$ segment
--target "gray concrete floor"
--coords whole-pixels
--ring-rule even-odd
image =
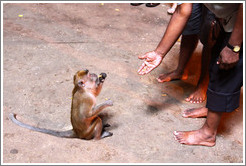
[[[204,106],[205,103],[199,104],[191,104],[183,101],[194,89],[199,77],[201,45],[199,45],[188,65],[189,78],[184,81],[175,81],[159,84],[155,79],[159,74],[171,71],[177,66],[180,43],[176,43],[161,65],[151,73],[145,76],[137,76],[137,70],[142,62],[136,56],[155,49],[161,38],[171,17],[166,13],[168,6],[162,4],[154,8],[147,8],[143,5],[134,7],[127,3],[119,4],[102,4],[98,3],[86,4],[32,3],[18,4],[4,3],[3,8],[3,114],[3,163],[164,163],[243,163],[243,94],[240,108],[232,113],[224,115],[218,133],[216,146],[212,147],[190,146],[180,144],[173,139],[173,130],[191,130],[200,128],[206,119],[190,119],[182,118],[181,113],[184,109]],[[57,130],[64,130],[71,129],[70,118],[71,94],[73,87],[73,76],[76,71],[85,68],[96,73],[106,72],[108,76],[101,93],[98,98],[98,103],[110,98],[114,102],[114,106],[106,109],[103,114],[107,122],[111,124],[110,131],[114,133],[112,137],[96,141],[88,141],[76,139],[64,139],[28,130],[15,125],[8,118],[9,113],[13,112],[17,114],[19,119],[24,122],[35,126]]]

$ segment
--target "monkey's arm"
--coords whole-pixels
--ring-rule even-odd
[[[101,73],[99,76],[99,83],[96,89],[95,97],[96,96],[98,96],[101,91],[102,87],[103,84],[107,76],[107,74],[105,73]]]
[[[114,103],[110,100],[109,100],[105,101],[105,102],[100,104],[96,106],[92,109],[92,116],[94,116],[98,114],[100,112],[105,108],[109,106],[112,106],[113,104]]]

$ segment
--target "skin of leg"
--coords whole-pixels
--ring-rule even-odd
[[[209,67],[211,56],[212,49],[216,42],[216,40],[217,40],[221,30],[219,24],[218,25],[214,19],[212,22],[209,18],[211,15],[209,17],[209,14],[207,19],[207,17],[205,17],[203,18],[211,21],[209,24],[208,23],[204,23],[205,26],[202,29],[208,32],[208,33],[208,35],[204,35],[202,37],[204,46],[202,52],[201,71],[200,79],[199,79],[195,92],[194,92],[187,98],[186,99],[187,102],[195,103],[199,103],[203,102],[206,98],[206,93],[208,85],[209,79]],[[206,40],[205,38],[204,40],[204,36],[208,39]],[[211,29],[208,31],[207,30],[209,28]]]
[[[223,113],[221,112],[216,112],[209,110],[208,109],[208,113],[207,118],[203,126],[199,130],[189,131],[174,131],[174,136],[177,141],[182,144],[191,145],[197,145],[206,146],[210,146],[210,147],[215,145],[216,139],[217,130]]]
[[[211,51],[210,47],[209,47],[205,45],[203,48],[202,52],[201,69],[201,74],[196,88],[195,92],[194,92],[187,98],[186,99],[187,102],[195,103],[199,103],[203,102],[206,98],[206,93],[208,85],[209,79],[209,67],[211,55]]]
[[[180,53],[178,65],[177,69],[171,72],[166,74],[161,74],[158,79],[157,77],[158,82],[167,82],[176,79],[181,79],[182,77],[183,72],[186,65],[190,58],[197,46],[198,42],[198,37],[195,33],[195,35],[183,35],[181,41]]]

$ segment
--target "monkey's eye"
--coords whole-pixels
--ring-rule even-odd
[[[85,85],[84,86],[84,81],[80,80],[79,82],[78,80],[78,86],[80,87],[84,87]]]

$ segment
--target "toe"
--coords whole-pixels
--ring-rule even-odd
[[[185,101],[189,102],[190,100],[189,96],[188,98],[185,99]]]
[[[159,78],[156,78],[157,81],[161,83],[163,81]]]
[[[179,133],[176,131],[175,131],[172,133],[176,136],[178,136]]]

